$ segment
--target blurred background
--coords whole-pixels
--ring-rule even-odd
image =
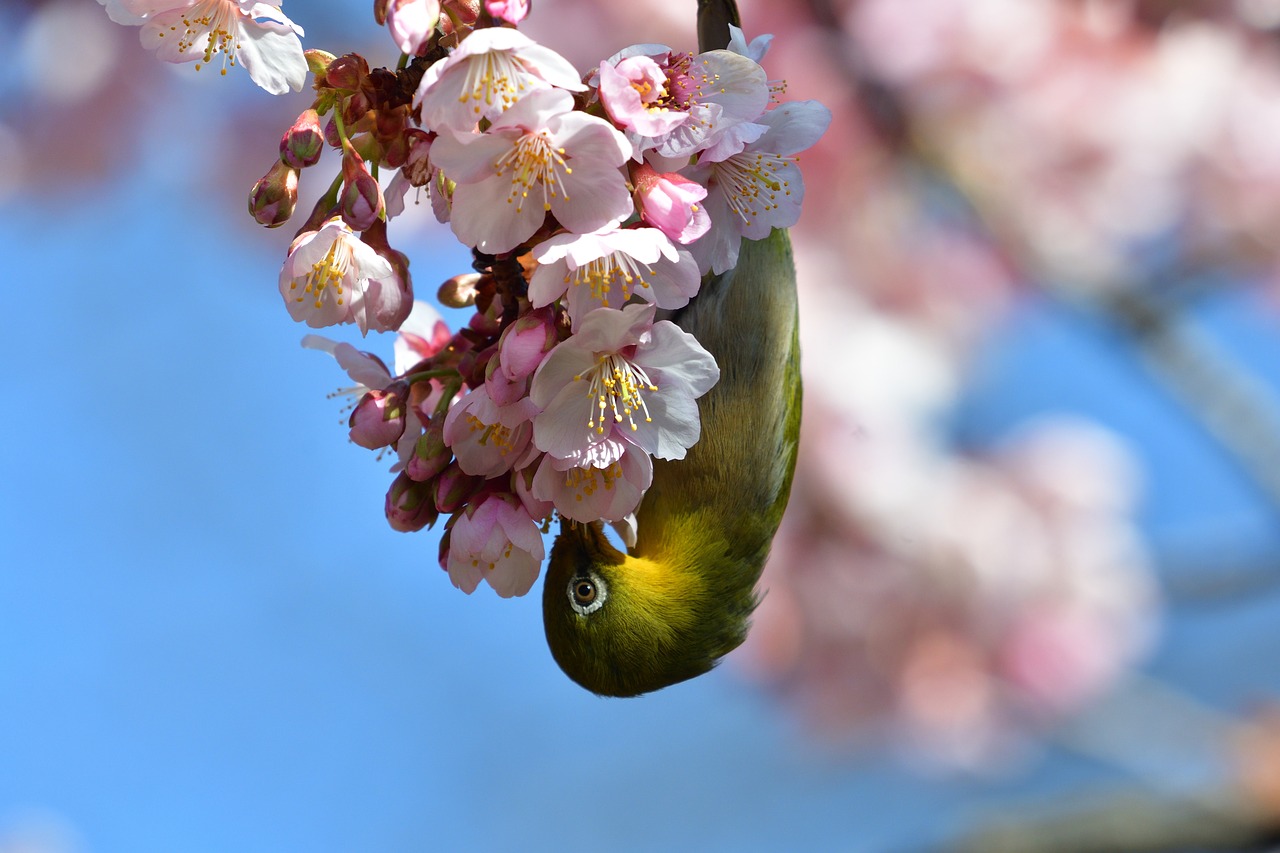
[[[395,534],[382,517],[390,464],[347,442],[336,363],[300,346],[275,284],[293,227],[264,232],[243,212],[248,188],[273,162],[279,136],[310,98],[265,96],[238,68],[226,76],[158,63],[93,0],[28,0],[0,6],[0,195],[6,235],[4,351],[16,383],[0,443],[0,851],[7,853],[661,849],[907,851],[1266,850],[1280,844],[1280,113],[1280,0],[738,0],[748,35],[777,35],[763,66],[792,99],[820,98],[836,116],[821,145],[803,155],[807,206],[794,235],[801,290],[806,415],[795,493],[763,582],[768,591],[748,644],[710,675],[639,700],[597,700],[562,677],[543,644],[538,595],[503,602],[485,588],[465,598],[438,568],[436,534]],[[586,69],[630,42],[694,47],[694,2],[538,0],[526,31]],[[365,5],[294,2],[285,7],[313,46],[393,65],[396,52]],[[471,260],[422,205],[391,223],[390,241],[410,256],[420,298]],[[303,212],[328,178],[303,174]],[[389,359],[391,339],[344,337]]]

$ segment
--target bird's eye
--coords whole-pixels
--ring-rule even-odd
[[[578,576],[571,579],[567,591],[570,604],[574,611],[581,615],[586,615],[594,612],[602,606],[607,596],[607,589],[602,579],[593,573],[588,576]]]

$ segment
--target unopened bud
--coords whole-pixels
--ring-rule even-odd
[[[316,79],[317,84],[324,84],[327,70],[335,58],[333,54],[319,49],[306,49],[304,55],[308,68]]]
[[[251,190],[248,200],[248,210],[257,222],[267,227],[278,227],[290,218],[297,204],[298,171],[282,162],[277,161],[265,176],[257,181]]]
[[[308,109],[298,116],[297,120],[282,137],[280,143],[280,154],[282,162],[296,169],[301,169],[315,164],[319,159],[324,146],[324,136],[317,111],[313,109]]]
[[[498,343],[500,367],[508,379],[515,380],[530,376],[558,341],[554,312],[549,306],[534,310],[519,317],[503,331]]]
[[[389,446],[397,442],[404,433],[406,421],[408,388],[407,382],[394,383],[384,390],[370,390],[360,399],[349,418],[350,438],[357,445],[373,450]]]
[[[361,55],[350,53],[332,60],[325,71],[325,81],[328,86],[353,93],[359,89],[362,82],[369,72],[369,67],[367,62]]]
[[[435,418],[426,425],[426,430],[416,443],[414,453],[406,465],[405,474],[416,481],[426,482],[442,472],[454,458],[452,452],[446,445],[443,436],[443,418]]]
[[[411,532],[432,526],[438,517],[433,498],[433,490],[430,484],[413,481],[401,472],[393,482],[387,494],[384,507],[386,516],[391,527],[399,532]]]
[[[474,304],[477,296],[477,289],[482,277],[481,273],[464,273],[450,278],[441,285],[438,291],[438,299],[443,306],[459,309],[465,308]]]
[[[352,147],[346,146],[343,162],[344,185],[339,200],[339,209],[343,218],[352,229],[358,231],[365,231],[381,218],[385,205],[383,195],[377,180],[373,178],[362,160]]]
[[[434,482],[435,488],[435,507],[440,512],[454,512],[466,505],[479,489],[483,487],[484,478],[468,475],[463,472],[455,460],[447,466]]]

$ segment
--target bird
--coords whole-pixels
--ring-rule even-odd
[[[756,587],[789,497],[798,444],[802,396],[795,273],[789,236],[782,228],[758,241],[743,239],[737,266],[721,274],[706,276],[697,297],[670,318],[713,354],[721,370],[719,382],[698,401],[702,434],[683,460],[655,460],[652,483],[636,512],[636,544],[624,553],[606,537],[602,521],[581,524],[562,518],[542,587],[544,632],[554,660],[574,682],[601,696],[634,697],[704,674],[744,641],[759,597]]]

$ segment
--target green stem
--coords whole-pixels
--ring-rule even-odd
[[[403,379],[410,383],[442,378],[459,375],[455,368],[440,368],[437,369],[421,371],[406,375]]]

